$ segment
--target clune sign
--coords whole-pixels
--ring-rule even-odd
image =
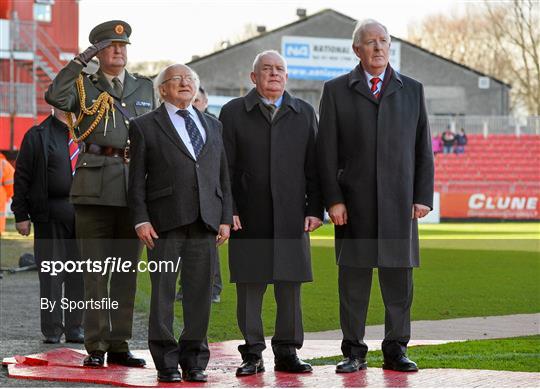
[[[313,37],[291,36],[282,36],[282,54],[287,61],[289,77],[295,79],[327,80],[348,72],[358,64],[358,59],[352,49],[350,39],[337,39]],[[399,72],[400,54],[400,42],[393,42],[390,51],[390,65]]]

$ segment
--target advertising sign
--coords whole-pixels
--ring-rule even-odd
[[[351,44],[351,39],[340,39],[313,37],[294,36],[283,36],[281,53],[286,59],[288,66],[289,78],[295,79],[318,80],[327,80],[348,72],[356,66],[359,61],[352,49]],[[393,42],[390,49],[390,64],[395,70],[399,71],[400,67],[400,42]]]
[[[483,218],[506,219],[539,219],[539,208],[538,195],[528,194],[494,194],[479,192],[474,193],[441,193],[441,217],[446,218]]]

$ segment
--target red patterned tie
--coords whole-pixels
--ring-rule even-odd
[[[75,168],[79,153],[79,149],[78,145],[71,137],[69,131],[68,133],[68,145],[70,158],[71,168],[72,174],[75,174]]]
[[[377,86],[381,79],[377,77],[373,77],[370,81],[372,85],[371,87],[371,91],[375,97],[376,98],[378,99],[380,92],[381,91],[376,89],[378,89]]]

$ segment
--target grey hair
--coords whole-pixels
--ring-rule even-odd
[[[265,50],[265,51],[258,53],[255,58],[253,62],[252,69],[253,72],[255,72],[260,62],[264,56],[270,54],[277,55],[283,61],[285,68],[286,71],[287,69],[287,63],[285,59],[278,51],[274,50]]]
[[[187,68],[191,73],[195,83],[195,92],[193,99],[194,100],[199,90],[200,84],[200,79],[197,73],[193,69],[186,65],[182,64],[173,64],[168,66],[161,70],[159,74],[155,78],[153,84],[156,98],[158,103],[163,102],[161,95],[160,87],[165,80],[165,76],[170,69],[179,66],[183,66]]]
[[[373,19],[365,19],[363,20],[358,22],[354,30],[352,35],[353,43],[354,46],[358,46],[361,42],[361,38],[366,28],[367,27],[371,25],[377,25],[383,28],[389,40],[389,42],[391,38],[386,27],[387,26],[385,26],[379,22]]]

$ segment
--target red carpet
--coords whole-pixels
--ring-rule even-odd
[[[385,371],[377,367],[351,374],[336,374],[333,366],[315,366],[313,373],[297,375],[278,372],[274,372],[271,358],[265,358],[266,373],[240,378],[235,377],[235,371],[240,359],[236,349],[237,341],[211,344],[211,360],[207,370],[209,381],[201,384],[183,382],[175,384],[166,384],[158,383],[154,366],[148,350],[133,351],[136,355],[146,358],[148,366],[144,368],[129,368],[117,365],[111,365],[104,368],[83,368],[82,362],[86,354],[82,351],[65,348],[56,349],[45,353],[25,356],[16,356],[4,359],[3,364],[8,365],[9,378],[73,382],[81,382],[91,384],[106,384],[119,387],[369,387],[528,387],[536,387],[540,377],[538,373],[503,372],[480,370],[424,369],[417,373],[402,373]],[[303,349],[300,355],[329,352],[336,354],[329,348],[327,342],[308,341],[311,352]]]

